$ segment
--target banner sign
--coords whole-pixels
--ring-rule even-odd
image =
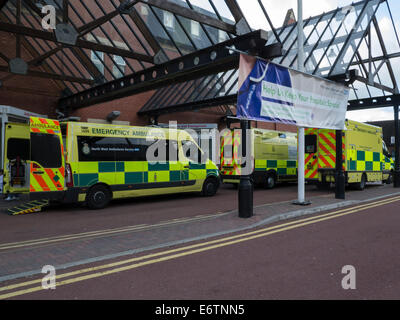
[[[239,73],[239,87],[237,111],[237,117],[252,120],[291,124],[301,127],[323,128],[341,130],[345,129],[345,120],[350,90],[342,85],[293,70],[271,63],[266,62],[249,56],[241,55]]]

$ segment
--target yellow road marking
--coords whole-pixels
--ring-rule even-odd
[[[203,246],[208,247],[188,251],[163,257],[157,259],[149,260],[139,263],[105,271],[99,272],[62,281],[55,284],[58,286],[68,284],[124,271],[155,263],[169,260],[189,255],[251,240],[273,234],[332,219],[368,209],[399,201],[400,197],[396,197],[350,208],[344,209],[314,217],[304,219],[266,228],[244,234],[233,236],[175,249],[126,260],[100,266],[78,270],[73,272],[62,274],[57,276],[58,279],[89,272],[109,268],[123,264],[143,260],[162,255],[164,255]],[[28,289],[22,290],[0,295],[0,299],[4,299],[38,291],[43,290],[41,286]],[[7,286],[0,288],[0,291],[8,291],[20,287],[22,287],[41,282],[41,279],[34,280]],[[208,245],[216,243],[218,244],[208,246]],[[253,235],[249,237],[245,236]]]
[[[179,224],[196,221],[205,220],[217,217],[222,214],[216,215],[207,215],[191,218],[186,218],[174,219],[170,221],[162,222],[157,224],[151,225],[145,224],[133,226],[102,230],[68,235],[53,237],[45,238],[34,240],[30,240],[18,242],[1,244],[0,247],[0,251],[9,249],[40,245],[41,244],[46,244],[70,240],[80,239],[84,238],[97,237],[108,235],[116,233],[120,233],[132,231],[144,230],[148,230],[160,227]]]

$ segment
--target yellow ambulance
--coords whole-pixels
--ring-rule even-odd
[[[31,117],[29,125],[9,123],[6,128],[4,193],[29,193],[31,200],[41,199],[56,200],[69,203],[78,202],[86,203],[89,208],[96,209],[104,208],[111,199],[188,192],[200,192],[205,196],[215,196],[219,186],[219,174],[217,166],[208,159],[204,159],[204,154],[190,135],[182,130],[145,127],[119,126],[108,124],[70,122],[62,123],[54,120]]]
[[[297,181],[297,134],[295,133],[253,128],[250,133],[251,149],[251,156],[253,168],[251,176],[255,185],[260,185],[269,189],[274,188],[278,182],[284,182]],[[240,128],[223,132],[221,139],[221,179],[223,183],[230,183],[235,184],[239,183],[242,169],[241,164],[240,146],[241,132]]]
[[[382,128],[371,125],[350,120],[346,120],[345,124],[346,128],[343,132],[343,169],[345,173],[346,183],[355,187],[360,190],[364,189],[367,182],[373,182],[384,181],[388,183],[392,182],[392,175],[394,163],[391,157],[383,139]],[[318,187],[325,188],[335,181],[336,153],[336,134],[334,130],[310,128],[305,130],[305,177],[308,182],[317,184]]]

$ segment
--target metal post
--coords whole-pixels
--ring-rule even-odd
[[[345,175],[343,169],[343,150],[342,146],[343,142],[342,136],[343,138],[343,131],[341,130],[336,130],[336,163],[335,184],[335,198],[338,199],[345,199]]]
[[[305,131],[304,127],[299,127],[298,130],[298,200],[293,204],[306,205],[311,203],[305,200],[305,137],[304,133]],[[297,59],[298,65],[298,69],[300,72],[304,72],[304,41],[303,18],[303,5],[302,0],[298,0],[298,23],[297,27],[298,31],[298,54]]]
[[[241,173],[238,196],[239,206],[239,218],[249,218],[253,216],[253,186],[250,175]],[[246,139],[247,129],[250,129],[250,121],[246,120],[241,120],[241,125],[242,133],[241,137],[242,153],[242,160],[241,164],[243,165],[245,160],[251,161],[251,152],[247,155],[247,143]],[[252,165],[247,162],[246,163],[248,165]],[[243,168],[240,169],[243,171]]]
[[[394,180],[394,187],[396,188],[400,188],[400,135],[399,114],[399,106],[395,106],[394,108],[395,134],[395,163],[393,176]]]

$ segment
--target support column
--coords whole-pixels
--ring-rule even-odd
[[[394,177],[394,187],[396,188],[400,188],[400,134],[399,113],[399,106],[395,106],[394,108],[395,134],[395,161],[393,179]]]
[[[242,159],[242,165],[238,196],[239,206],[239,218],[249,218],[253,216],[253,184],[251,180],[250,174],[243,174],[243,167],[244,161],[252,161],[251,156],[251,152],[247,155],[247,129],[251,129],[250,121],[246,120],[241,120],[241,128],[242,132],[241,136],[242,154],[241,153]],[[253,164],[246,162],[247,166]]]
[[[343,168],[343,150],[342,146],[343,142],[343,131],[341,130],[336,130],[336,162],[335,183],[335,198],[338,199],[345,199],[345,176]]]

